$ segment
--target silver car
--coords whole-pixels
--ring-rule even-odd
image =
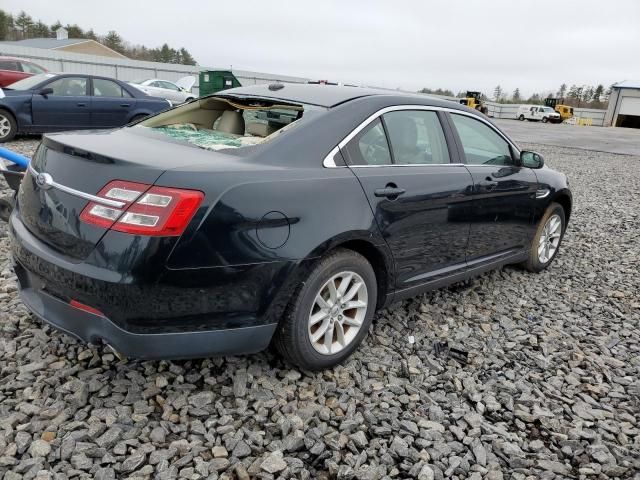
[[[195,98],[197,95],[193,94],[191,90],[196,80],[194,76],[186,76],[175,82],[159,79],[148,79],[130,82],[134,86],[151,96],[163,98],[168,100],[173,104],[180,104]]]

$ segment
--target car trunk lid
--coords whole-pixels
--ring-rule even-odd
[[[216,163],[216,159],[225,159],[226,155],[178,144],[160,133],[150,137],[139,133],[149,129],[136,127],[108,132],[85,132],[58,134],[45,137],[35,155],[19,190],[18,203],[18,213],[27,229],[41,241],[68,257],[79,261],[87,257],[106,232],[106,228],[89,224],[80,220],[80,216],[88,201],[86,194],[94,196],[111,181],[118,180],[153,185],[160,175],[168,169],[196,163]]]

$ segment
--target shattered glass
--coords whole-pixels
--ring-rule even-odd
[[[153,128],[154,131],[162,133],[172,138],[190,143],[202,148],[213,150],[218,150],[228,148],[236,148],[258,144],[264,139],[260,137],[235,135],[223,132],[212,130],[197,129],[194,125],[188,124],[180,124]]]

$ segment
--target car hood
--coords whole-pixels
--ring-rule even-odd
[[[192,87],[194,86],[196,81],[196,77],[194,76],[185,76],[176,81],[175,84],[180,87],[187,91],[191,91]]]
[[[0,99],[7,97],[30,96],[34,93],[30,90],[13,90],[5,88],[0,88]]]

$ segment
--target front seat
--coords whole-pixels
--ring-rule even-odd
[[[238,111],[227,110],[223,112],[216,130],[227,133],[238,135],[244,135],[245,131],[245,122],[242,114]]]

